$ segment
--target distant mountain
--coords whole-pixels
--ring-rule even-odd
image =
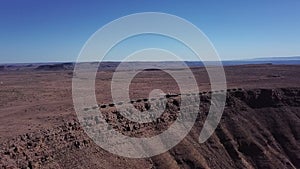
[[[291,57],[269,57],[259,58],[240,60],[230,60],[222,61],[222,64],[225,66],[241,65],[254,64],[263,64],[286,65],[300,65],[300,56],[295,56]],[[206,65],[218,65],[218,62],[214,61],[206,61],[202,62],[196,61],[188,61],[185,63],[189,66],[195,67],[200,66],[204,66],[204,62],[205,64]]]
[[[248,60],[255,61],[289,61],[296,60],[300,60],[300,56],[292,56],[288,57],[266,57],[258,58],[250,59]]]
[[[219,65],[219,61],[185,61],[183,64],[182,62],[170,61],[143,62],[139,61],[140,62],[127,62],[123,63],[123,69],[129,69],[133,68],[138,69],[142,69],[150,65],[167,69],[172,69],[183,68],[185,64],[190,67],[202,67],[206,65],[209,66]],[[5,64],[0,64],[0,71],[7,70],[28,70],[32,69],[39,70],[53,71],[64,70],[71,70],[74,68],[75,62],[48,62],[44,63],[27,63]],[[230,60],[222,61],[222,64],[225,66],[242,65],[253,64],[263,64],[286,65],[300,65],[300,56],[294,56],[290,57],[266,57],[249,59],[239,60]],[[113,61],[108,61],[104,62],[101,62],[99,66],[99,70],[113,70],[118,67],[121,62]],[[85,65],[88,69],[90,66],[90,64],[98,64],[98,62],[84,62],[79,64]]]

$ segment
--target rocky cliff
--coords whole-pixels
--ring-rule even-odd
[[[93,142],[84,132],[77,120],[67,121],[62,125],[55,128],[43,129],[37,132],[29,133],[19,136],[11,140],[1,143],[0,148],[0,168],[142,168],[255,168],[300,168],[300,135],[298,131],[300,131],[300,88],[279,88],[277,89],[255,89],[247,90],[235,89],[227,91],[227,97],[226,106],[221,121],[213,135],[203,144],[198,143],[198,138],[209,109],[210,101],[210,93],[201,93],[200,99],[201,103],[196,123],[189,135],[176,146],[167,152],[163,154],[150,158],[144,159],[132,159],[120,157],[109,153],[97,146]],[[177,117],[178,106],[180,102],[180,95],[175,95],[168,98],[167,109],[156,122],[141,124],[136,124],[120,116],[113,104],[107,105],[99,105],[99,108],[104,112],[106,122],[110,123],[115,129],[126,135],[131,135],[139,137],[149,137],[165,130]],[[149,108],[148,99],[140,99],[132,103],[140,110]],[[96,117],[90,117],[91,120],[97,121]]]

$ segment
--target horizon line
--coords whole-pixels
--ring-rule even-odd
[[[132,63],[139,62],[149,62],[153,63],[158,62],[220,62],[237,61],[241,61],[239,62],[246,61],[272,61],[267,59],[278,59],[291,58],[295,58],[295,60],[300,60],[299,56],[295,55],[293,56],[278,56],[260,57],[251,58],[241,59],[227,59],[216,61],[218,60],[209,60],[205,61],[195,60],[184,60],[180,61],[164,60],[158,61],[160,60],[154,61],[145,60],[129,61],[111,60],[105,60],[100,62],[107,62],[111,63],[122,62]],[[86,61],[82,62],[72,61],[41,61],[39,62],[10,62],[0,63],[0,65],[13,64],[38,64],[55,63],[96,63],[101,61]],[[277,60],[272,60],[275,61],[279,61]],[[263,60],[264,59],[266,60]]]

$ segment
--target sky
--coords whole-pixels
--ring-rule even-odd
[[[49,1],[43,0],[0,0],[0,63],[59,62],[72,61],[76,60],[83,46],[90,36],[100,28],[112,21],[119,18],[130,14],[142,12],[160,12],[172,14],[185,19],[198,27],[210,40],[214,46],[222,60],[230,60],[280,56],[300,56],[300,0],[254,0],[250,1],[230,0],[191,1],[169,0],[134,0],[126,1],[122,0],[92,1],[83,1],[75,0],[65,1],[53,0]],[[171,41],[160,39],[155,36],[147,36],[140,38],[134,38],[127,43],[129,44],[117,47],[110,53],[112,60],[118,60],[119,55],[123,55],[138,45],[141,47],[163,46],[169,43],[178,50]],[[184,60],[192,60],[192,58],[183,54],[182,56]]]

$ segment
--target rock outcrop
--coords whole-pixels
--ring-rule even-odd
[[[147,159],[132,159],[124,158],[113,155],[97,146],[84,132],[81,126],[77,120],[67,121],[62,125],[55,128],[41,130],[38,132],[29,133],[19,136],[0,145],[0,168],[72,168],[76,167],[91,168],[124,168],[125,165],[131,168],[137,167],[152,168],[300,168],[300,146],[299,142],[300,136],[300,88],[285,88],[279,89],[228,90],[226,106],[221,120],[214,134],[203,144],[198,143],[198,138],[209,109],[211,92],[200,95],[201,104],[199,108],[200,113],[197,118],[195,125],[188,136],[179,144],[167,152],[163,154]],[[112,125],[114,129],[126,135],[138,137],[150,137],[159,133],[167,129],[170,124],[176,120],[179,111],[178,106],[180,103],[180,95],[168,96],[167,108],[163,114],[154,122],[141,124],[131,122],[120,115],[113,105],[99,107],[103,112],[106,122]],[[133,104],[140,111],[149,109],[149,100],[142,100]],[[99,123],[99,119],[91,115],[88,120],[94,121],[93,125]],[[190,97],[196,97],[191,94]]]

